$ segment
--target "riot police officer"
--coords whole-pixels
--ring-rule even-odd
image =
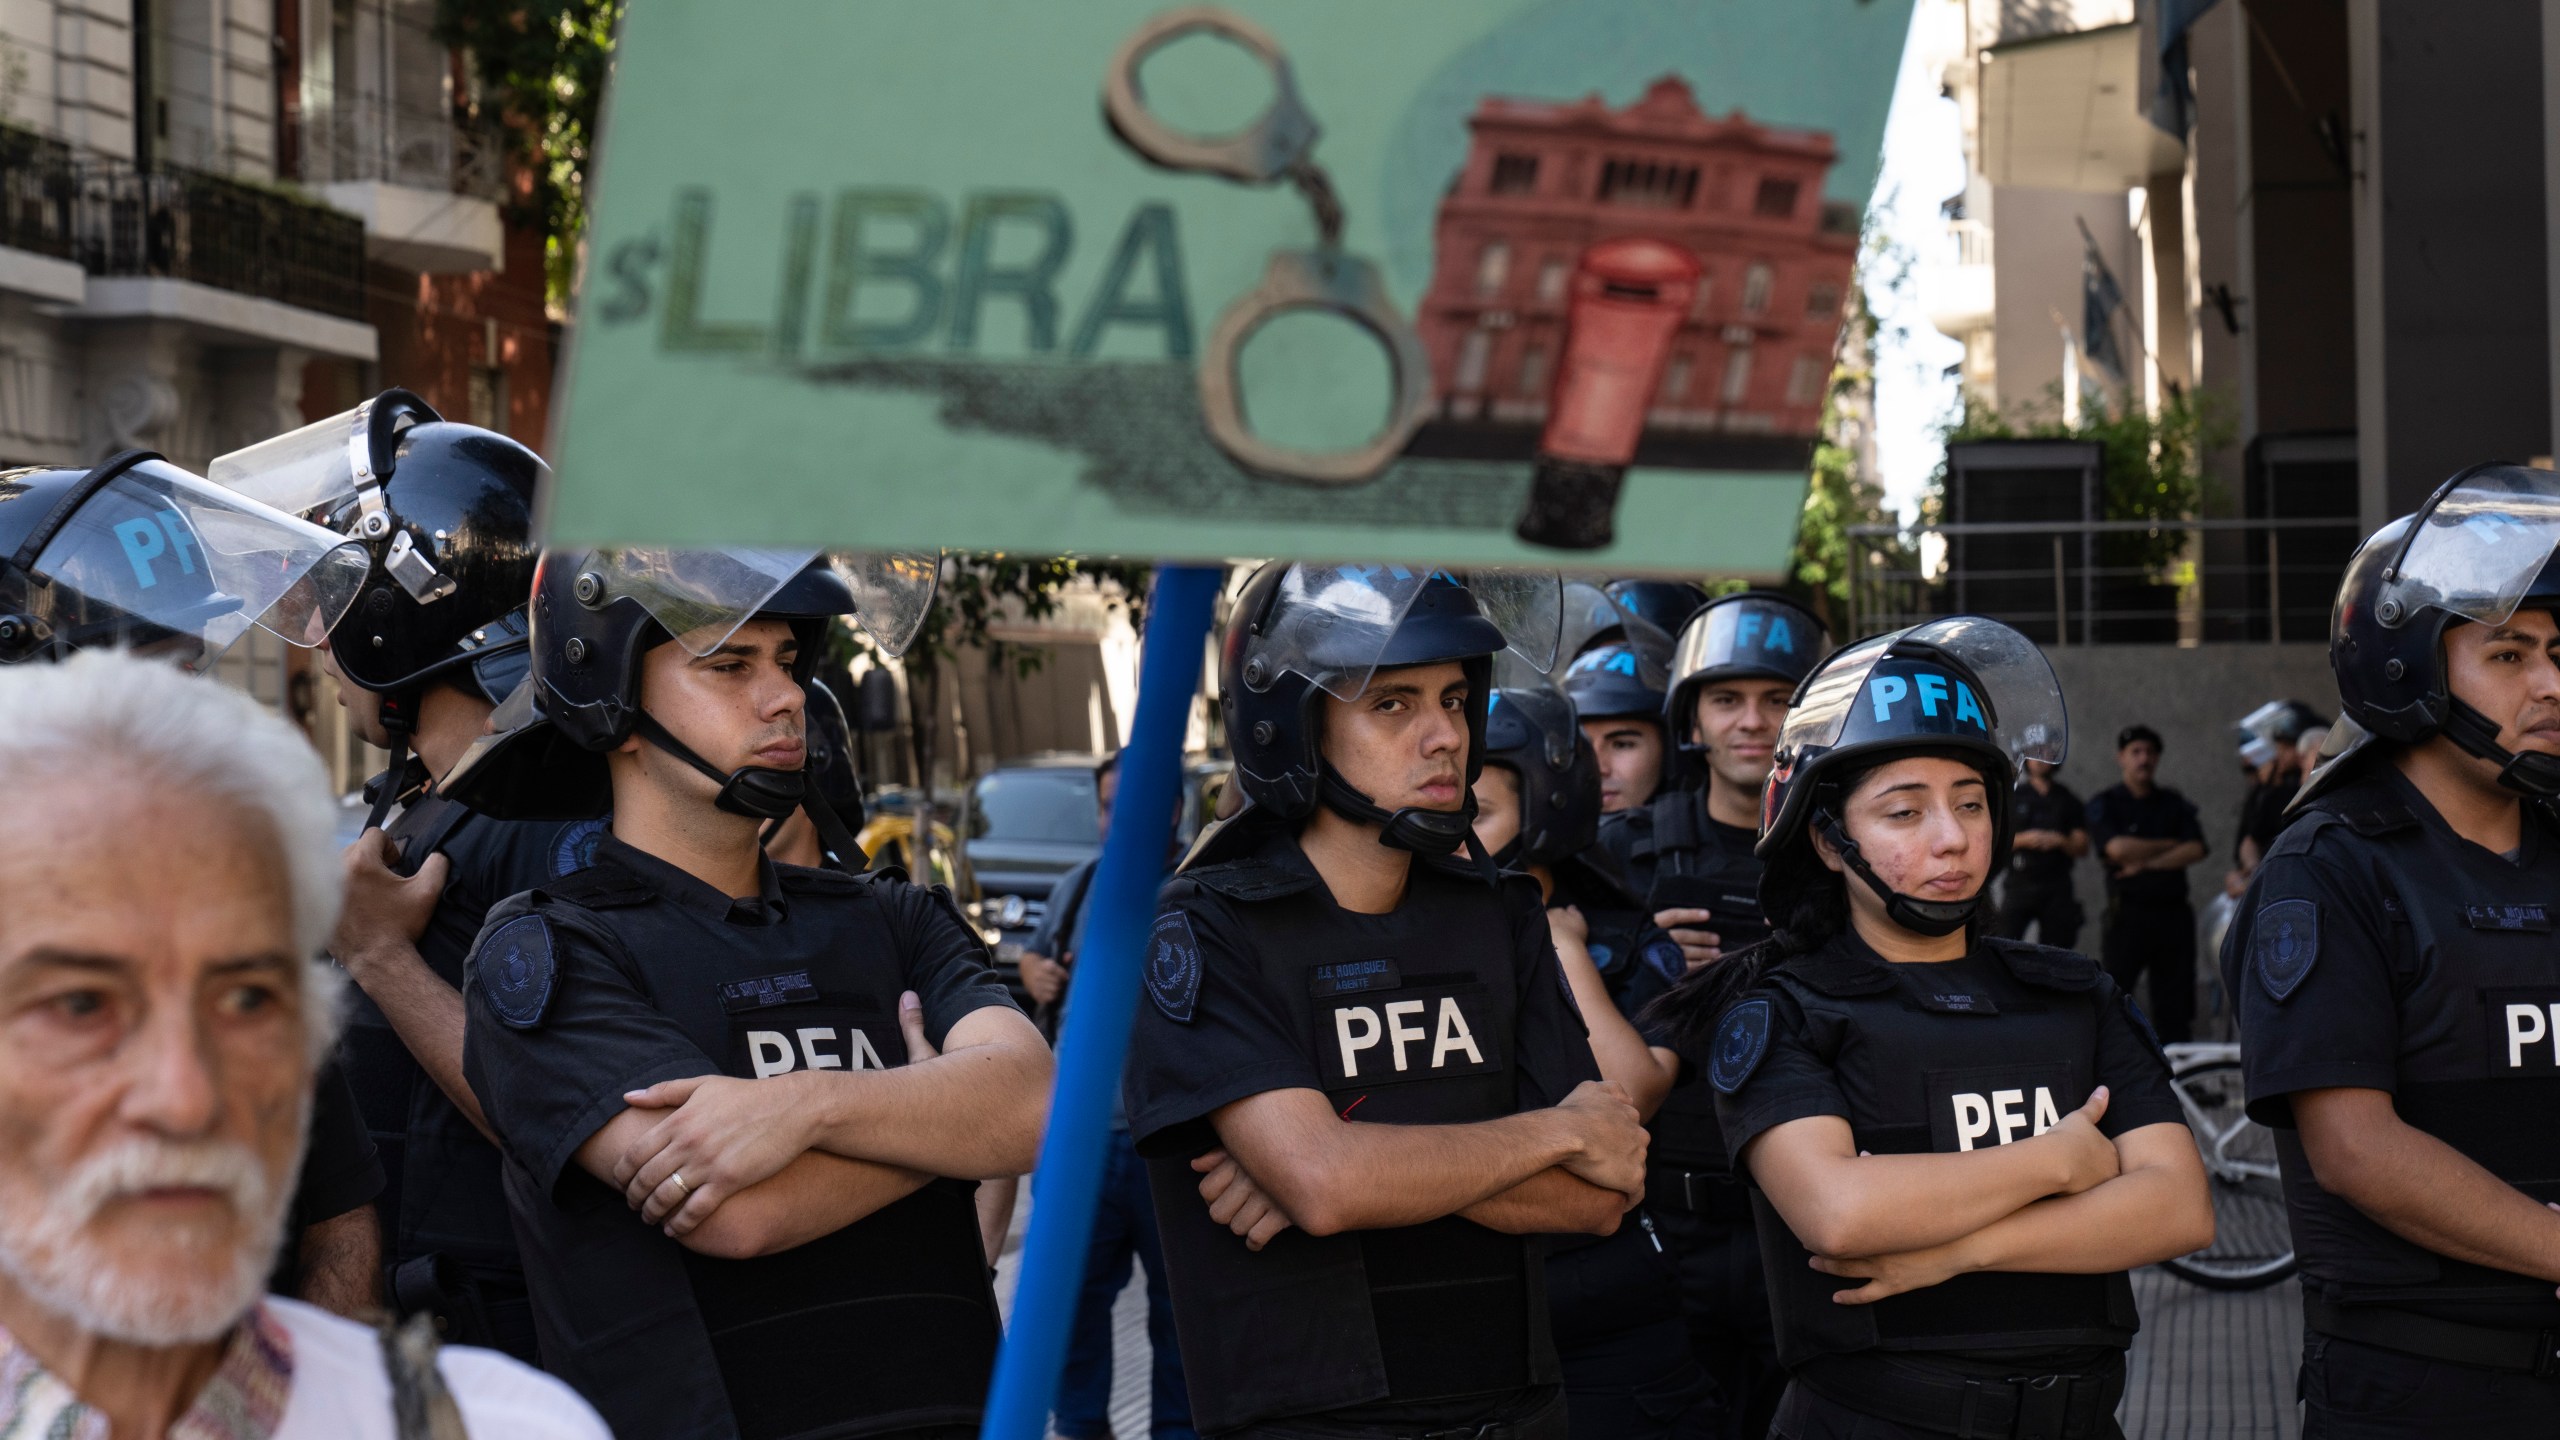
[[[1642,621],[1630,618],[1615,637],[1592,645],[1568,662],[1561,684],[1598,759],[1602,814],[1645,808],[1664,784],[1669,753],[1663,719],[1671,642]]]
[[[2549,802],[2560,790],[2560,580],[2548,560],[2560,535],[2560,490],[2549,471],[2486,466],[2453,478],[2418,511],[2380,528],[2350,560],[2333,615],[2330,652],[2345,714],[2288,827],[2257,870],[2221,953],[2240,1028],[2251,1115],[2274,1128],[2306,1306],[2301,1392],[2306,1437],[2560,1434],[2560,1213],[2560,1137],[2550,1122],[2560,1091],[2560,989],[2552,959],[2560,854]]]
[[[313,645],[354,601],[365,569],[362,553],[335,534],[219,488],[149,452],[126,451],[88,468],[34,466],[0,472],[0,664],[52,661],[84,648],[120,645],[205,674],[255,625],[298,648]],[[343,1071],[333,1064],[318,1076],[311,1132],[271,1288],[349,1316],[378,1306],[380,1241],[374,1201],[386,1190],[384,1168]]]
[[[1662,636],[1679,636],[1692,618],[1712,601],[1705,590],[1693,582],[1654,578],[1624,577],[1608,580],[1602,589],[1627,614],[1647,624]]]
[[[389,767],[369,783],[371,823],[346,853],[347,902],[330,948],[358,987],[343,1044],[346,1065],[386,1164],[391,1198],[385,1231],[388,1301],[397,1314],[432,1313],[444,1338],[538,1361],[531,1308],[487,1122],[462,1073],[462,964],[492,904],[582,866],[581,839],[601,826],[595,819],[503,820],[475,813],[438,789],[525,671],[526,605],[537,556],[531,523],[548,468],[524,445],[481,428],[446,421],[414,394],[394,388],[345,413],[216,459],[210,473],[235,491],[307,514],[361,546],[369,565],[357,601],[321,644],[322,664],[357,736],[392,753]]]
[[[1487,723],[1486,764],[1474,785],[1477,836],[1500,867],[1525,871],[1542,886],[1555,950],[1590,1033],[1590,1044],[1603,1077],[1624,1087],[1641,1117],[1656,1111],[1679,1072],[1676,1052],[1648,1044],[1630,1019],[1683,973],[1678,945],[1655,928],[1596,847],[1599,777],[1591,742],[1578,731],[1575,708],[1537,676],[1513,676],[1495,691]],[[1633,1440],[1637,1437],[1704,1437],[1714,1433],[1709,1384],[1690,1347],[1671,1265],[1653,1222],[1641,1207],[1612,1236],[1552,1236],[1546,1270],[1552,1328],[1562,1367],[1570,1427],[1575,1440]]]
[[[2234,869],[2226,879],[2226,891],[2236,896],[2252,876],[2276,838],[2293,820],[2292,806],[2314,753],[2301,742],[2316,729],[2325,729],[2326,717],[2303,701],[2268,701],[2237,722],[2241,759],[2250,772],[2251,784],[2242,801],[2234,843]]]
[[[2012,778],[2022,759],[2062,760],[2065,724],[2057,682],[2035,646],[1997,622],[1960,616],[1865,641],[1831,658],[1796,692],[1768,789],[1762,893],[1775,927],[1771,940],[1688,979],[1668,1002],[1693,1060],[1715,1090],[1725,1135],[1752,1188],[1788,1385],[1771,1433],[1791,1440],[1915,1436],[2111,1437],[2135,1315],[2126,1270],[2209,1244],[2214,1220],[2201,1163],[2146,1022],[2093,961],[2073,953],[1987,936],[1986,887],[2008,851]]]
[[[539,719],[475,761],[466,800],[519,749],[543,759],[506,782],[518,787],[565,768],[604,769],[613,817],[587,868],[494,906],[466,965],[464,1068],[506,1155],[505,1181],[545,1364],[586,1394],[625,1440],[766,1440],[817,1434],[973,1436],[997,1341],[998,1318],[971,1197],[977,1179],[1030,1169],[1045,1105],[1049,1051],[1009,998],[947,892],[879,875],[772,864],[759,831],[814,800],[805,768],[804,686],[832,617],[857,613],[892,653],[907,640],[893,619],[922,609],[851,585],[848,573],[805,552],[620,550],[547,554],[534,580],[530,678]],[[841,825],[813,808],[821,836]]]
[[[1692,617],[1681,636],[1664,702],[1664,722],[1699,783],[1659,794],[1648,807],[1605,819],[1601,839],[1693,968],[1755,942],[1767,933],[1756,894],[1761,865],[1755,854],[1761,789],[1790,696],[1828,647],[1828,636],[1814,617],[1781,596],[1743,591],[1715,601]],[[1748,1199],[1731,1175],[1710,1089],[1692,1074],[1684,1078],[1652,1120],[1651,1209],[1675,1258],[1694,1348],[1721,1393],[1725,1437],[1762,1436],[1783,1386]]]
[[[1247,807],[1206,835],[1162,894],[1125,1084],[1132,1132],[1150,1170],[1196,1428],[1214,1436],[1562,1437],[1564,1423],[1536,1234],[1612,1231],[1640,1195],[1643,1133],[1623,1090],[1602,1084],[1553,950],[1536,886],[1525,877],[1499,878],[1472,833],[1471,783],[1482,769],[1492,655],[1512,642],[1537,666],[1555,635],[1554,582],[1482,576],[1487,603],[1448,577],[1400,568],[1272,564],[1244,587],[1222,644],[1222,699]],[[1542,611],[1543,625],[1508,636],[1487,615]]]

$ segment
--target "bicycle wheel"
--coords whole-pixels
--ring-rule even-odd
[[[2295,1273],[2296,1261],[2280,1180],[2273,1134],[2245,1115],[2243,1073],[2239,1061],[2220,1058],[2193,1063],[2174,1072],[2172,1079],[2205,1164],[2216,1220],[2215,1244],[2193,1254],[2162,1262],[2162,1269],[2190,1283],[2214,1290],[2253,1290],[2277,1283]]]

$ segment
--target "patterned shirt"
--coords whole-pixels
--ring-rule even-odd
[[[292,1341],[288,1333],[262,1306],[232,1333],[216,1371],[168,1433],[170,1440],[270,1440],[283,1418],[293,1381]],[[4,1329],[0,1329],[0,1440],[108,1440],[107,1416],[83,1400]]]

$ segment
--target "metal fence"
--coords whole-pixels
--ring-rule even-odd
[[[346,181],[379,181],[499,202],[505,199],[506,135],[495,123],[454,112],[418,112],[376,104],[305,116],[299,123],[299,163],[304,181],[315,185]]]
[[[91,275],[173,277],[352,320],[365,318],[363,225],[359,219],[282,192],[174,167],[143,171],[119,161],[78,157],[58,142],[22,132],[0,130],[0,244],[77,261]]]
[[[2000,620],[2042,644],[2306,642],[2325,640],[2331,603],[2346,561],[2363,535],[2358,519],[2328,519],[1987,523],[1850,527],[1849,606],[1852,635],[1881,633],[1949,613],[1974,613]]]

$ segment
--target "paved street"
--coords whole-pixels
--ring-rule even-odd
[[[2128,1387],[2121,1420],[2129,1440],[2291,1440],[2300,1433],[2292,1391],[2300,1341],[2300,1292],[2293,1282],[2250,1294],[2225,1294],[2198,1289],[2156,1270],[2145,1270],[2133,1278],[2144,1324],[2129,1360]],[[1114,1308],[1113,1427],[1120,1440],[1138,1440],[1148,1434],[1148,1355],[1143,1282],[1134,1279]],[[1028,1207],[1027,1195],[999,1266],[998,1293],[1009,1307]]]

